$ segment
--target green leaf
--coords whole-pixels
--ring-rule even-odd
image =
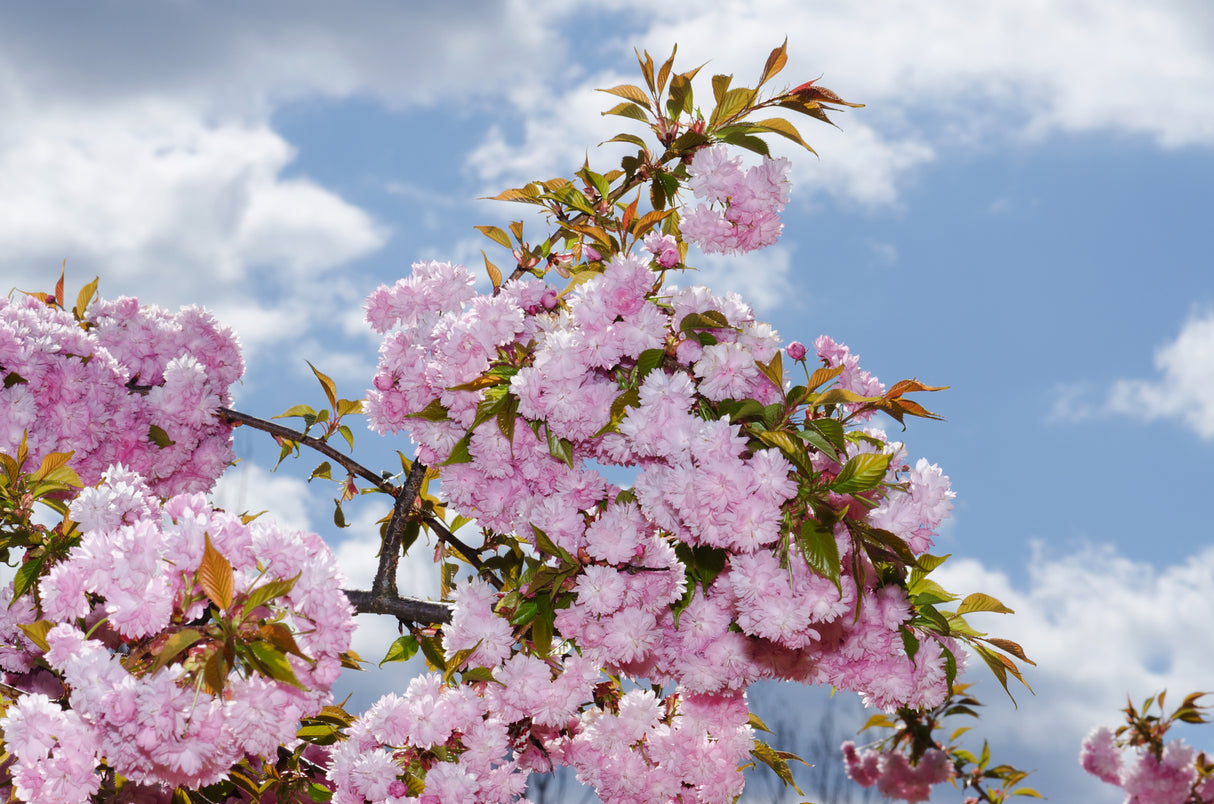
[[[722,122],[727,122],[748,108],[755,96],[755,90],[745,87],[738,87],[725,92],[717,106],[711,114],[711,123],[715,125]]]
[[[750,726],[754,729],[764,731],[770,733],[774,733],[757,714],[750,712],[748,721]]]
[[[777,752],[764,742],[756,740],[751,755],[772,769],[783,782],[786,787],[791,787],[799,794],[805,795],[796,784],[790,767],[782,752]]]
[[[302,417],[314,421],[316,416],[316,411],[310,406],[301,404],[297,404],[289,408],[281,414],[271,417],[277,419],[291,417]]]
[[[272,579],[253,589],[248,595],[243,607],[244,614],[247,615],[274,599],[284,596],[290,593],[302,573],[298,573],[292,578],[287,580],[277,579]]]
[[[832,528],[814,519],[806,519],[797,533],[797,543],[808,565],[817,573],[831,580],[841,593],[840,577],[841,571],[840,556]]]
[[[261,673],[269,678],[289,684],[300,689],[306,689],[298,680],[284,652],[275,646],[261,640],[255,640],[247,643],[246,647],[256,660],[254,664]]]
[[[571,469],[573,468],[572,449],[572,442],[567,439],[556,436],[549,429],[545,428],[546,435],[549,452],[551,455],[564,463]]]
[[[977,611],[985,611],[1001,613],[1014,613],[1012,609],[1007,607],[994,597],[981,593],[974,593],[967,596],[957,607],[956,613],[962,615]]]
[[[860,728],[858,733],[866,730],[870,728],[895,728],[896,724],[889,716],[883,713],[878,713],[869,717],[865,724]]]
[[[862,453],[851,458],[839,473],[830,487],[835,492],[852,494],[873,489],[881,483],[885,476],[892,456],[887,454]]]
[[[745,134],[737,133],[732,133],[719,138],[724,142],[746,149],[764,156],[770,156],[770,151],[769,147],[765,141],[757,137]]]
[[[148,440],[160,448],[166,448],[175,445],[175,441],[171,439],[167,432],[153,423],[149,428]]]
[[[439,400],[435,399],[420,411],[412,413],[406,415],[406,418],[419,418],[428,421],[444,421],[449,419],[448,412]]]
[[[637,366],[638,381],[642,382],[649,373],[662,365],[666,357],[665,350],[656,348],[643,351],[638,357]]]
[[[336,387],[332,379],[318,370],[309,362],[307,363],[322,386],[331,408],[336,409],[337,405],[337,400]]]
[[[732,329],[726,317],[717,310],[709,310],[702,313],[690,313],[683,317],[679,325],[679,332],[685,332],[710,329]]]
[[[446,661],[441,643],[437,637],[431,636],[421,637],[418,640],[422,652],[431,667],[440,672],[445,672],[446,668]]]
[[[204,535],[204,554],[198,570],[198,582],[207,595],[221,610],[225,610],[232,605],[234,594],[234,575],[230,562],[212,546],[208,533]]]
[[[671,117],[676,118],[685,113],[691,113],[694,106],[691,79],[692,72],[672,75],[667,103],[667,109]]]
[[[469,431],[453,446],[452,451],[448,458],[440,463],[439,466],[472,462],[472,457],[469,450],[470,444],[471,431]]]
[[[182,652],[202,639],[204,634],[192,628],[186,628],[169,636],[161,647],[149,672],[153,673],[162,668]]]
[[[711,82],[713,90],[715,102],[719,105],[732,80],[732,75],[717,74],[712,77]]]
[[[316,467],[310,475],[309,480],[319,477],[326,479],[331,479],[331,465],[327,460]]]
[[[13,599],[19,598],[39,580],[46,558],[45,553],[25,561],[17,570],[14,580],[14,586]]]

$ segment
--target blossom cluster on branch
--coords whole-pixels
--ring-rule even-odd
[[[924,712],[949,705],[966,654],[979,656],[1005,685],[1023,650],[973,629],[966,614],[1008,609],[980,592],[960,600],[928,576],[945,559],[928,553],[954,498],[946,474],[874,425],[872,416],[938,418],[909,396],[941,389],[912,380],[881,384],[841,342],[787,343],[738,296],[675,282],[693,244],[705,252],[747,253],[777,241],[788,196],[787,160],[772,158],[762,137],[774,133],[809,148],[785,118],[747,119],[772,107],[828,121],[826,111],[851,104],[812,82],[764,97],[759,90],[785,66],[785,46],[774,49],[753,89],[714,75],[711,111],[700,112],[688,73],[640,57],[645,85],[605,90],[625,100],[608,113],[647,122],[658,145],[626,132],[612,139],[639,146],[616,170],[532,183],[498,197],[543,208],[556,230],[537,246],[524,241],[522,222],[478,228],[518,263],[508,278],[485,256],[492,290],[481,293],[465,267],[431,261],[367,298],[367,320],[384,341],[366,404],[338,398],[332,380],[315,369],[332,409],[295,406],[282,415],[303,418],[303,434],[261,421],[287,454],[304,444],[346,467],[339,504],[355,494],[359,477],[393,496],[372,596],[378,611],[392,610],[397,560],[425,527],[438,537],[444,604],[431,622],[408,621],[385,661],[423,652],[431,670],[355,719],[329,703],[329,687],[350,656],[351,612],[334,559],[319,537],[215,509],[203,495],[231,458],[229,421],[260,421],[226,409],[242,364],[233,336],[197,308],[172,315],[129,299],[93,302],[94,282],[67,311],[61,289],[0,304],[0,466],[3,551],[26,550],[0,619],[6,775],[17,798],[54,802],[148,798],[471,804],[523,801],[529,774],[569,766],[607,802],[719,802],[737,799],[747,761],[764,762],[791,785],[790,757],[754,737],[766,726],[748,710],[746,688],[764,678],[853,690],[884,712]],[[345,417],[363,412],[378,434],[406,433],[418,449],[399,486],[324,443],[338,432],[354,447]],[[854,755],[853,772],[913,800],[948,769],[935,752],[912,751],[910,760]],[[53,529],[30,521],[34,499],[65,515]],[[731,147],[758,152],[759,163],[746,168]],[[462,559],[473,576],[454,583]]]
[[[235,335],[201,308],[192,307],[173,314],[130,297],[89,303],[93,288],[88,288],[73,312],[63,308],[62,299],[48,294],[27,295],[13,301],[0,298],[0,451],[14,456],[24,438],[29,444],[29,459],[37,465],[50,452],[73,453],[72,467],[86,485],[96,484],[109,466],[120,463],[142,474],[159,496],[208,490],[233,459],[229,426],[214,417],[218,407],[230,405],[229,389],[243,374],[243,363]]]

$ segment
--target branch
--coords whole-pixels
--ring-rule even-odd
[[[452,608],[449,604],[401,597],[393,592],[381,595],[363,590],[346,590],[345,594],[358,613],[384,614],[394,616],[400,621],[422,624],[445,624],[451,621]]]
[[[302,444],[315,450],[337,462],[351,474],[359,476],[368,481],[384,492],[395,496],[396,488],[385,480],[351,458],[343,454],[323,441],[300,432],[265,420],[227,408],[221,407],[217,412],[219,417],[234,425],[246,425],[268,433],[274,436]]]
[[[403,488],[396,486],[321,440],[284,426],[221,406],[217,415],[235,426],[246,425],[274,436],[307,446],[334,460],[349,472],[371,482],[375,487],[394,498],[394,513],[388,529],[388,538],[395,538],[393,551],[381,550],[381,566],[376,575],[378,593],[387,593],[380,581],[380,573],[385,571],[383,565],[387,554],[391,552],[390,580],[395,590],[396,566],[400,545],[400,534],[412,509],[439,539],[456,551],[479,573],[483,567],[478,552],[452,534],[445,524],[430,512],[413,508],[413,503],[417,498],[426,469],[424,465],[414,461]],[[502,584],[495,578],[489,578],[499,590]]]

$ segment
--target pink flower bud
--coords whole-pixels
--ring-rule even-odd
[[[799,361],[805,358],[807,351],[805,345],[798,341],[792,341],[787,346],[787,352],[790,358]]]

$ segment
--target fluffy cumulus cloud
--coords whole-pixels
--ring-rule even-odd
[[[1106,405],[1110,411],[1134,416],[1141,419],[1170,419],[1178,421],[1206,440],[1214,440],[1214,310],[1191,318],[1185,323],[1176,339],[1157,350],[1154,361],[1159,376],[1152,379],[1126,379],[1118,381],[1110,390]]]
[[[971,621],[984,631],[1019,642],[1037,665],[1025,674],[1036,693],[1012,689],[1020,706],[1015,711],[983,665],[970,663],[970,680],[979,680],[984,708],[980,736],[990,739],[994,751],[1020,767],[1038,768],[1033,785],[1054,800],[1118,801],[1122,796],[1080,770],[1076,759],[1082,738],[1093,725],[1117,726],[1127,695],[1138,703],[1166,687],[1177,702],[1188,692],[1209,689],[1209,668],[1214,659],[1214,645],[1194,635],[1207,633],[1211,600],[1214,596],[1214,549],[1208,548],[1173,566],[1156,567],[1129,559],[1108,548],[1090,547],[1069,555],[1053,555],[1037,544],[1025,581],[1013,581],[1006,573],[971,560],[951,560],[934,573],[949,590],[985,591],[1014,609],[1015,615],[973,615]],[[1206,735],[1185,734],[1187,739],[1208,740]]]
[[[165,304],[200,303],[231,308],[247,348],[292,336],[282,319],[314,317],[327,298],[308,289],[343,267],[382,248],[390,229],[372,213],[306,176],[291,175],[295,149],[274,127],[273,115],[286,101],[369,96],[390,108],[404,108],[524,83],[535,66],[512,56],[550,42],[546,4],[480,3],[455,17],[438,5],[420,6],[370,1],[343,7],[308,1],[300,3],[142,4],[121,9],[75,2],[70,10],[21,5],[0,10],[0,114],[5,120],[0,153],[0,285],[25,289],[50,287],[64,258],[77,286],[94,273],[104,277],[103,291],[133,293]]]
[[[736,83],[754,82],[765,53],[788,35],[791,58],[777,88],[822,76],[822,84],[869,108],[837,116],[842,133],[808,122],[801,131],[823,159],[799,165],[795,183],[870,207],[894,203],[917,168],[958,147],[985,147],[1012,139],[1038,139],[1060,132],[1102,131],[1144,136],[1163,147],[1214,144],[1214,110],[1193,100],[1214,94],[1214,52],[1207,45],[1214,27],[1214,14],[1203,4],[1175,0],[1147,5],[1129,0],[1069,0],[1027,3],[1011,0],[976,5],[960,0],[933,3],[885,2],[830,3],[764,0],[748,3],[704,2],[692,16],[675,6],[620,0],[611,4],[623,32],[610,41],[630,81],[632,48],[648,49],[660,61],[678,42],[680,63],[688,67],[706,63],[703,74],[734,74]],[[468,163],[486,177],[515,165],[538,173],[566,169],[572,155],[542,117],[527,113],[523,130],[512,140],[496,130]],[[611,85],[615,77],[596,76],[558,90],[550,108],[604,107],[605,99],[593,89]],[[586,124],[586,134],[608,131],[596,120]],[[534,98],[519,97],[520,109],[535,110]],[[631,124],[617,119],[613,133]]]

